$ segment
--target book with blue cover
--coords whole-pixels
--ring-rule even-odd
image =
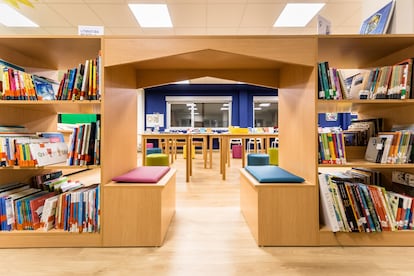
[[[393,0],[380,9],[365,20],[364,20],[360,29],[360,34],[386,34],[388,30],[389,24],[390,21],[392,17],[395,4],[395,1]]]

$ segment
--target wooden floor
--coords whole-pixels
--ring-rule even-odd
[[[0,265],[1,275],[148,275],[156,276],[165,275],[291,275],[414,275],[414,248],[408,247],[401,248],[355,247],[269,247],[261,248],[257,246],[246,225],[239,209],[239,176],[240,160],[233,159],[226,181],[222,181],[219,172],[217,157],[214,161],[212,169],[203,169],[201,157],[197,154],[194,164],[193,174],[189,183],[185,183],[184,161],[181,157],[172,165],[177,168],[177,213],[169,230],[164,246],[157,248],[87,248],[29,249],[0,249]]]

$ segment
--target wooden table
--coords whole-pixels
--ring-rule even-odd
[[[254,139],[254,143],[253,152],[258,152],[257,141],[256,139],[260,139],[266,141],[262,145],[264,144],[265,146],[259,150],[264,153],[270,146],[270,142],[271,138],[277,138],[279,134],[273,133],[248,133],[244,134],[240,133],[239,134],[233,133],[225,133],[221,134],[220,155],[220,171],[222,174],[222,179],[225,180],[226,178],[226,164],[230,167],[230,147],[229,143],[230,139],[235,138],[242,138],[242,167],[245,167],[246,161],[246,156],[245,152],[246,146],[246,142],[250,139]]]
[[[184,140],[187,149],[185,159],[186,157],[186,182],[189,182],[190,178],[192,174],[192,158],[191,154],[192,142],[192,134],[166,133],[151,133],[149,134],[141,134],[142,138],[142,163],[145,167],[146,161],[146,151],[147,153],[146,145],[148,140],[153,139],[158,140],[159,144],[165,143],[165,153],[169,155],[170,163],[174,162],[175,155],[175,150],[173,145],[175,144],[177,140]],[[172,145],[171,151],[170,149],[170,145]]]

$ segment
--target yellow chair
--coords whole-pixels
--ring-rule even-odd
[[[192,159],[196,158],[195,157],[195,152],[196,154],[195,149],[195,145],[192,145],[191,156]],[[186,149],[186,145],[184,145],[183,148],[183,155],[184,159],[186,159],[187,153]]]

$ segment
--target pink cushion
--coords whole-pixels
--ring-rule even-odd
[[[118,182],[141,183],[155,183],[159,181],[170,169],[170,167],[166,166],[142,166],[134,169],[126,173],[113,178],[112,180]]]

